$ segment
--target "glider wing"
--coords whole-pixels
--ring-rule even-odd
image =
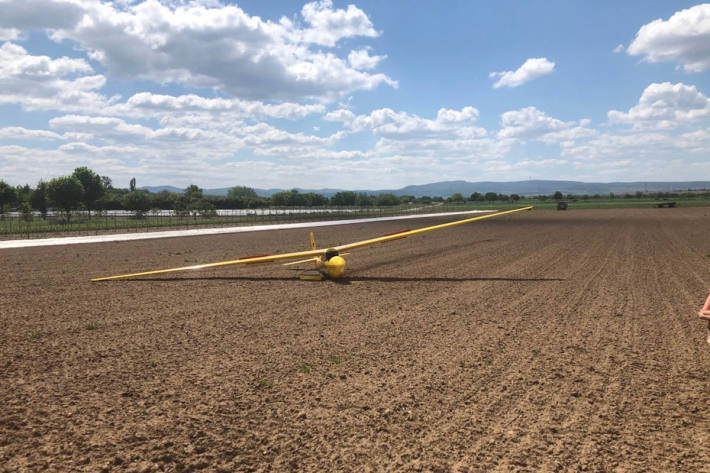
[[[313,250],[275,255],[250,257],[246,257],[235,260],[173,268],[157,270],[128,274],[91,279],[94,281],[102,281],[118,279],[138,277],[180,271],[195,270],[225,266],[230,265],[244,264],[265,263],[280,260],[308,257],[312,257],[324,255],[327,249]]]
[[[500,216],[526,210],[532,210],[532,206],[500,212],[470,218],[447,223],[396,233],[384,236],[343,245],[335,247],[339,252],[369,245],[403,238],[421,233],[467,223]]]
[[[306,251],[273,255],[245,257],[235,260],[180,267],[104,277],[92,279],[92,281],[103,281],[138,277],[173,272],[195,270],[241,264],[264,263],[281,260],[301,258],[309,259],[293,263],[301,263],[312,261],[315,257],[325,255],[327,248]],[[408,236],[457,225],[532,209],[532,206],[490,214],[408,231],[395,233],[389,235],[334,247],[338,252],[407,237]]]

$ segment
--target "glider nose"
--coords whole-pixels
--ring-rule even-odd
[[[341,277],[344,273],[346,268],[346,263],[343,257],[339,256],[333,256],[328,260],[323,263],[325,267],[326,273],[328,277],[336,279]]]

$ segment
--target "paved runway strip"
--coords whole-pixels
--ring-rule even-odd
[[[79,244],[138,240],[147,239],[210,235],[231,233],[276,230],[354,224],[406,219],[451,216],[490,212],[496,212],[496,210],[472,210],[468,211],[437,213],[373,218],[338,220],[265,225],[211,228],[122,234],[111,234],[71,237],[59,237],[33,240],[29,239],[0,241],[0,249]]]

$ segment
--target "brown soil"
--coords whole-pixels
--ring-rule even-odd
[[[710,347],[704,342],[704,325],[696,315],[710,288],[710,208],[632,210],[535,211],[448,229],[357,251],[347,257],[351,277],[343,283],[298,281],[293,270],[277,264],[232,267],[143,279],[90,283],[92,277],[307,248],[307,230],[297,230],[1,251],[0,280],[0,472],[45,471],[230,471],[319,472],[327,471],[540,472],[569,471],[626,472],[710,472]],[[429,219],[315,229],[319,244],[337,244],[444,221]]]

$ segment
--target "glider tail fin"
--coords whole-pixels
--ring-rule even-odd
[[[311,230],[310,235],[310,244],[311,250],[317,250],[314,234]],[[319,258],[314,258],[313,260],[315,269],[318,269]]]
[[[314,234],[313,232],[310,232],[310,246],[311,250],[315,250],[317,249],[316,246]]]

